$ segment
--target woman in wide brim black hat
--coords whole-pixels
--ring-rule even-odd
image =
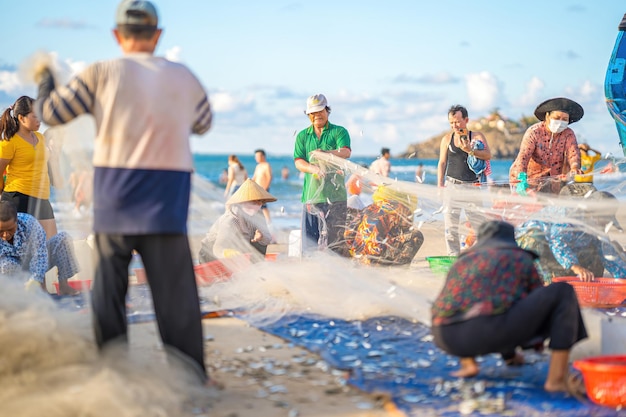
[[[581,105],[568,98],[558,97],[546,100],[537,106],[534,113],[540,121],[528,128],[523,137],[518,155],[510,168],[509,179],[519,193],[529,188],[533,190],[558,194],[561,187],[561,181],[564,176],[582,174],[581,166],[580,153],[575,133],[568,126],[582,119],[584,111]],[[526,176],[527,184],[523,183]]]
[[[569,117],[568,124],[574,123],[582,119],[584,111],[581,105],[571,99],[560,97],[547,100],[538,105],[533,114],[541,121],[545,121],[547,115],[553,111],[557,111],[567,113]]]

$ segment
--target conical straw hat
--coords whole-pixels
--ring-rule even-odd
[[[227,200],[226,205],[230,205],[240,203],[254,201],[259,201],[263,203],[272,202],[276,201],[276,198],[257,184],[252,179],[247,179],[232,196]]]

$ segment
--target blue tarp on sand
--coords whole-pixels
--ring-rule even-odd
[[[542,389],[547,371],[549,354],[525,353],[528,363],[519,367],[506,367],[497,354],[480,358],[481,373],[479,377],[462,380],[448,375],[458,366],[457,358],[447,355],[434,345],[429,327],[397,317],[378,317],[360,321],[351,321],[315,316],[288,316],[272,324],[259,328],[319,355],[331,366],[349,372],[348,384],[367,392],[384,394],[408,416],[432,416],[453,417],[465,415],[578,417],[588,416],[599,417],[626,416],[626,410],[617,411],[563,394],[549,394]],[[135,323],[155,320],[150,293],[146,285],[130,286],[128,301],[128,322]],[[55,297],[64,309],[85,311],[88,301],[86,297]],[[461,414],[461,404],[479,404],[481,408],[469,414]],[[505,408],[496,408],[503,403]]]
[[[506,367],[497,354],[482,358],[480,377],[463,380],[448,376],[457,366],[457,360],[438,349],[432,341],[429,327],[397,317],[381,317],[360,321],[347,321],[317,317],[285,317],[281,321],[261,329],[319,354],[331,366],[351,372],[348,383],[367,392],[382,392],[387,394],[397,406],[409,416],[460,416],[459,406],[464,399],[473,398],[480,404],[480,397],[488,397],[487,404],[497,403],[497,398],[503,398],[506,408],[504,412],[490,411],[489,415],[595,417],[626,416],[626,410],[620,412],[563,394],[549,394],[542,389],[547,371],[548,354],[532,353],[526,356],[532,363],[517,367]],[[473,415],[485,415],[476,410]]]

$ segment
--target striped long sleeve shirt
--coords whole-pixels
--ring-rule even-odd
[[[97,133],[93,153],[94,175],[94,228],[95,232],[131,234],[170,233],[186,232],[192,165],[189,135],[206,133],[211,126],[212,114],[207,94],[198,79],[184,65],[145,53],[132,53],[116,59],[94,63],[76,76],[65,86],[56,86],[45,78],[39,86],[38,108],[43,121],[52,126],[66,123],[83,114],[93,114]]]

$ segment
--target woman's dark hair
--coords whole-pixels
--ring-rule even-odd
[[[34,99],[27,96],[21,96],[14,104],[6,109],[5,110],[0,117],[0,140],[7,140],[7,141],[17,133],[19,129],[19,125],[18,116],[26,116],[34,111]]]
[[[17,219],[17,209],[15,205],[12,201],[4,200],[0,202],[0,221],[4,222]]]

